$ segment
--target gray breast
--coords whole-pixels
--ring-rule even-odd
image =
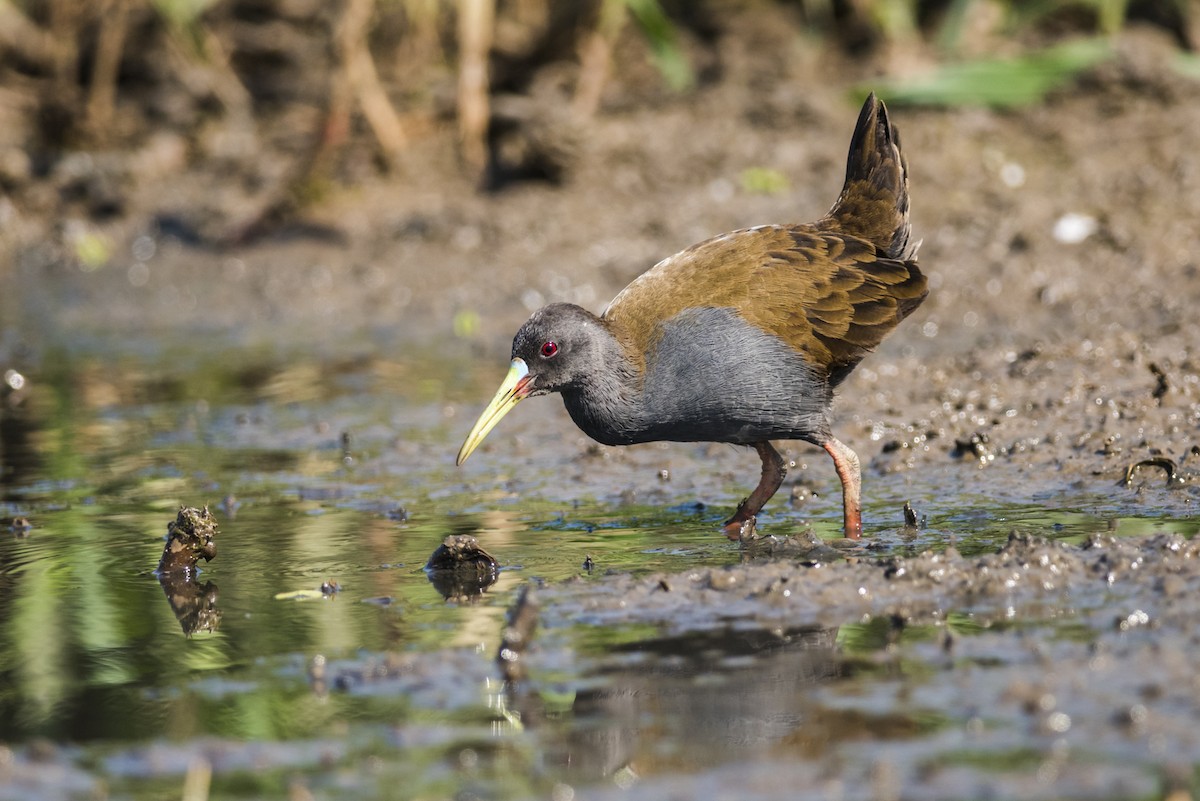
[[[729,308],[701,308],[686,310],[667,322],[648,364],[642,394],[646,430],[640,440],[707,441],[750,443],[767,439],[803,439],[822,443],[829,435],[828,411],[832,395],[827,376],[779,339],[747,323]]]

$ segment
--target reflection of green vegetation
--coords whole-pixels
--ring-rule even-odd
[[[896,661],[878,661],[877,656],[891,645],[930,641],[941,634],[941,628],[931,625],[905,625],[898,628],[891,618],[878,617],[864,623],[850,623],[839,626],[836,642],[848,662],[854,666],[854,672],[869,675],[881,673],[890,674],[897,671],[910,678],[931,677],[937,668],[926,660],[908,658],[905,651],[898,652]]]
[[[231,738],[219,741],[218,750],[230,755],[245,747],[251,756],[232,759],[234,767],[214,772],[208,798],[276,798],[308,796],[298,789],[306,787],[317,797],[369,799],[412,798],[451,798],[472,794],[463,789],[486,785],[488,798],[549,797],[549,780],[533,767],[535,759],[526,743],[518,739],[501,740],[481,733],[448,745],[437,742],[397,745],[386,726],[363,728],[348,736],[343,730],[330,730],[305,742],[248,744]],[[155,774],[145,776],[134,773],[108,781],[114,796],[139,801],[178,797],[182,776]],[[163,746],[160,755],[203,757],[209,750],[182,744],[174,755],[170,746]],[[469,748],[472,762],[465,767],[459,754]],[[150,773],[161,769],[156,765],[146,765]]]
[[[852,623],[844,624],[839,627],[836,639],[837,646],[845,653],[849,655],[861,655],[871,653],[881,649],[889,643],[893,629],[891,622],[884,618],[874,618],[864,623]]]
[[[522,500],[519,512],[469,496],[430,502],[421,488],[423,514],[404,527],[352,507],[396,489],[357,485],[349,495],[338,490],[348,478],[336,449],[306,455],[303,451],[213,446],[210,434],[238,403],[255,415],[285,420],[295,397],[281,373],[309,376],[319,389],[304,388],[307,408],[338,403],[368,380],[387,381],[395,374],[372,363],[358,363],[356,372],[311,362],[274,368],[252,355],[249,364],[229,359],[197,364],[193,356],[179,359],[164,371],[132,361],[105,364],[59,356],[35,379],[27,410],[34,461],[13,477],[26,486],[38,526],[27,539],[0,538],[0,570],[6,571],[5,602],[0,608],[0,717],[12,723],[7,733],[18,740],[33,734],[105,738],[210,735],[266,741],[310,736],[348,716],[369,720],[404,709],[340,697],[336,703],[313,707],[304,686],[284,686],[271,671],[249,670],[253,662],[276,654],[345,654],[361,648],[442,648],[450,638],[491,649],[501,629],[506,588],[534,575],[556,581],[581,572],[584,557],[593,553],[605,568],[648,570],[683,557],[663,548],[678,539],[689,516],[649,506],[602,512],[576,510],[579,519],[629,524],[631,513],[646,524],[591,533],[575,527],[530,531],[529,525],[561,518],[562,502]],[[223,626],[214,636],[186,639],[151,571],[162,548],[162,536],[177,504],[215,502],[228,491],[251,498],[233,519],[217,510],[223,532],[219,558],[205,567],[203,578],[218,584]],[[498,541],[520,540],[521,572],[506,571],[494,592],[474,604],[445,605],[418,568],[450,529],[444,509],[481,509],[481,513],[451,519]],[[296,606],[272,600],[278,591],[317,586],[326,578],[338,579],[347,590],[339,598]],[[252,681],[215,696],[187,689],[198,675],[217,681]],[[443,379],[455,366],[402,366],[399,380],[423,371]],[[393,596],[399,602],[389,607],[356,603],[373,596]],[[95,716],[89,708],[122,708],[118,717]],[[320,481],[335,487],[323,501]],[[287,438],[277,431],[266,444]],[[379,404],[384,421],[393,413]]]
[[[981,624],[977,618],[969,613],[951,611],[946,616],[946,628],[953,633],[960,636],[969,636],[979,634],[987,630],[988,626]]]
[[[863,654],[875,652],[893,643],[910,643],[931,641],[942,635],[942,627],[934,625],[913,625],[899,624],[888,617],[880,616],[863,623],[850,623],[841,625],[838,630],[837,643],[847,654]]]
[[[472,494],[437,470],[387,473],[343,466],[338,448],[288,444],[293,431],[343,414],[389,432],[397,413],[388,403],[358,400],[356,393],[425,372],[451,386],[461,366],[307,363],[276,368],[259,354],[252,369],[231,359],[215,365],[184,358],[164,372],[127,362],[98,369],[91,359],[61,360],[35,379],[26,409],[34,458],[11,490],[34,509],[35,528],[27,538],[0,537],[0,716],[7,738],[19,743],[34,735],[102,742],[107,750],[128,741],[194,749],[193,738],[217,738],[232,751],[260,742],[290,757],[323,740],[347,745],[332,767],[297,756],[287,775],[326,780],[337,771],[366,776],[351,797],[386,797],[387,777],[420,776],[428,795],[451,795],[466,782],[456,755],[466,742],[480,754],[480,766],[469,780],[487,780],[518,798],[543,791],[528,773],[530,739],[475,736],[505,721],[505,707],[480,684],[477,704],[468,692],[442,707],[397,693],[316,695],[304,671],[314,654],[336,657],[368,652],[440,651],[450,645],[474,650],[489,667],[512,588],[535,579],[554,583],[583,574],[584,557],[595,559],[597,578],[609,570],[636,573],[736,562],[738,551],[714,530],[726,510],[557,500],[513,491],[505,478]],[[150,570],[156,564],[173,503],[215,501],[228,490],[246,501],[234,518],[220,511],[222,549],[203,577],[220,586],[221,629],[212,636],[186,639]],[[495,589],[474,602],[444,603],[420,569],[432,549],[449,533],[478,533],[506,566]],[[882,618],[840,627],[838,641],[851,666],[870,677],[886,670],[920,678],[935,668],[905,653],[905,646],[935,641],[945,630],[936,626],[897,626]],[[1001,542],[1013,526],[1042,532],[1062,522],[1061,537],[1071,537],[1104,527],[1094,515],[989,505],[988,517],[955,522],[955,527],[976,532],[971,548]],[[563,634],[587,657],[660,637],[656,625],[583,627]],[[288,781],[281,770],[216,774],[212,797],[281,795]],[[544,714],[567,716],[579,687],[565,674],[542,673],[536,690]],[[178,792],[179,776],[160,779],[114,778],[110,784],[121,797],[152,798]],[[297,605],[273,601],[275,592],[317,586],[325,579],[339,580],[344,590],[338,598]],[[244,409],[280,427],[247,444],[228,434],[250,424],[214,423]],[[445,732],[447,745],[399,749],[384,732],[397,728]],[[903,715],[903,731],[926,732],[947,724],[938,712]],[[1119,530],[1140,533],[1157,526],[1194,534],[1196,522],[1128,521]],[[970,613],[951,613],[945,627],[968,636],[982,626]],[[1050,626],[1058,636],[1085,638],[1089,632],[1027,618],[1003,626]],[[380,513],[399,496],[413,513],[403,525]],[[556,466],[525,478],[533,486],[554,482]],[[901,646],[897,660],[881,664],[878,652],[894,642]],[[430,445],[445,445],[449,431],[425,431]],[[363,769],[377,753],[385,756],[381,774]],[[395,599],[391,606],[358,603],[377,596]]]
[[[880,672],[887,673],[897,669],[907,677],[930,677],[938,670],[924,658],[912,658],[909,652],[901,649],[897,654],[897,661],[881,664],[874,658],[890,645],[909,646],[919,643],[936,642],[948,630],[959,636],[970,636],[987,629],[968,613],[949,612],[944,626],[930,624],[920,625],[899,625],[889,617],[877,617],[863,623],[847,623],[839,627],[836,641],[843,654],[854,664],[857,670],[868,674]]]
[[[1046,760],[1046,753],[1032,748],[1018,748],[1009,750],[981,751],[969,750],[951,751],[938,755],[938,765],[942,767],[952,765],[961,765],[983,770],[998,772],[1017,771],[1027,771],[1037,768]]]
[[[618,627],[608,626],[581,625],[573,633],[572,640],[583,654],[598,655],[605,654],[620,646],[633,644],[657,638],[663,635],[660,626],[648,624],[632,624]]]
[[[1078,621],[1063,621],[1053,626],[1053,637],[1059,640],[1089,644],[1096,641],[1098,633],[1093,627]]]

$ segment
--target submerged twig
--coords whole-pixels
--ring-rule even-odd
[[[1129,486],[1138,470],[1143,467],[1156,467],[1161,469],[1166,473],[1168,486],[1176,482],[1179,477],[1178,465],[1172,458],[1159,456],[1147,459],[1131,464],[1126,468],[1122,482],[1123,486]]]

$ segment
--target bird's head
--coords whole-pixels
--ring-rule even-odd
[[[495,425],[519,402],[528,397],[569,390],[585,379],[593,369],[597,369],[600,356],[597,340],[602,322],[595,315],[573,304],[558,303],[542,307],[530,317],[514,337],[510,369],[494,397],[479,417],[459,452],[456,463],[461,465],[478,446]]]

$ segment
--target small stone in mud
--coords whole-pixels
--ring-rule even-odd
[[[215,537],[218,532],[216,521],[206,505],[203,509],[191,507],[180,507],[176,520],[168,524],[167,541],[158,566],[159,574],[178,572],[192,573],[201,557],[207,562],[212,560],[216,555]]]
[[[1133,704],[1114,713],[1111,719],[1113,725],[1126,730],[1131,735],[1136,736],[1144,730],[1148,719],[1148,710],[1143,704]]]
[[[709,575],[709,580],[708,585],[711,589],[722,592],[732,589],[738,584],[738,575],[731,571],[714,570]]]
[[[1168,378],[1164,370],[1156,363],[1151,362],[1148,366],[1151,373],[1156,380],[1156,385],[1152,393],[1152,397],[1161,404],[1162,399],[1169,391],[1170,387]]]
[[[430,581],[446,599],[479,595],[498,578],[499,562],[479,546],[476,538],[469,535],[450,535],[431,555],[425,567]]]
[[[1159,577],[1156,581],[1156,589],[1165,596],[1170,597],[1182,597],[1187,590],[1187,581],[1179,575],[1169,574]]]
[[[987,434],[983,432],[974,432],[967,440],[956,439],[951,456],[955,458],[962,458],[968,456],[975,458],[982,465],[992,462],[996,456],[989,445],[989,439]]]
[[[401,506],[398,506],[387,512],[386,516],[391,520],[402,523],[407,523],[409,514],[406,508]]]

